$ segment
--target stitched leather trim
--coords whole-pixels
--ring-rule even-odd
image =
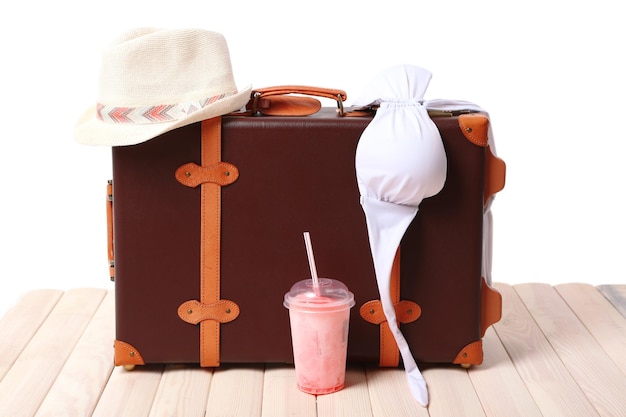
[[[315,114],[321,109],[321,102],[313,97],[290,96],[273,96],[271,97],[261,98],[258,102],[258,111],[262,114],[272,116],[303,116]]]
[[[256,89],[251,92],[251,100],[247,103],[246,108],[250,114],[254,115],[258,112],[263,114],[291,116],[312,114],[310,111],[321,108],[321,103],[316,103],[312,100],[298,96],[292,96],[288,97],[287,95],[294,94],[323,97],[333,99],[337,102],[339,116],[343,116],[345,113],[343,102],[348,98],[346,94],[343,90],[297,85],[284,85],[278,86]],[[267,100],[270,96],[271,100]]]
[[[459,125],[465,137],[473,144],[484,147],[488,145],[488,133],[489,119],[485,114],[477,113],[471,113],[459,115],[458,120]]]
[[[141,355],[137,349],[133,346],[125,342],[118,340],[114,340],[114,362],[115,366],[130,365],[144,365],[145,363]]]
[[[220,229],[221,191],[219,185],[211,183],[202,183],[201,188],[201,240],[200,244],[201,256],[201,296],[200,303],[207,305],[218,302],[220,293]],[[201,128],[201,139],[202,143],[201,158],[201,166],[209,166],[219,163],[221,158],[221,116],[202,121]],[[212,320],[200,321],[200,365],[204,367],[214,367],[219,366],[220,328],[220,322]]]
[[[343,90],[328,88],[310,86],[294,85],[282,85],[256,89],[252,93],[253,96],[256,92],[262,97],[290,94],[296,94],[311,95],[334,99],[340,97],[343,101],[347,101],[347,94]]]
[[[175,172],[175,178],[183,185],[194,188],[201,184],[207,183],[211,183],[223,186],[231,184],[237,180],[239,176],[239,172],[236,166],[230,163],[224,162],[220,162],[207,166],[200,166],[194,163],[187,163],[178,168]]]
[[[379,366],[384,367],[397,367],[399,363],[400,353],[395,338],[388,325],[387,321],[380,324],[380,349]],[[392,267],[390,281],[390,293],[394,307],[400,300],[400,248],[398,246]]]
[[[235,320],[238,316],[240,311],[238,305],[232,301],[228,300],[223,300],[207,305],[203,304],[196,300],[189,300],[180,305],[178,309],[178,314],[181,319],[186,322],[194,325],[206,320],[214,320],[220,323],[226,323]]]
[[[370,323],[375,325],[379,325],[387,320],[384,314],[381,301],[379,300],[370,300],[362,305],[359,312],[361,317],[366,321]]]
[[[107,184],[106,210],[107,226],[107,245],[110,277],[111,281],[115,281],[115,271],[114,267],[115,263],[114,258],[114,231],[113,208],[113,183],[111,179]]]
[[[387,322],[387,321],[380,324],[380,348],[379,367],[397,367],[399,364],[399,349]]]
[[[399,322],[405,324],[416,321],[421,315],[421,308],[417,303],[407,300],[403,300],[394,305],[396,316]],[[360,314],[363,319],[368,322],[377,325],[379,325],[387,321],[382,306],[382,302],[379,300],[372,300],[363,304],[360,309]]]
[[[396,367],[400,362],[400,350],[393,334],[389,328],[389,325],[386,321],[380,324],[380,356],[378,364],[381,366]],[[389,289],[391,296],[391,301],[395,306],[400,300],[400,247],[398,247],[391,269],[391,278],[389,284],[390,288]]]

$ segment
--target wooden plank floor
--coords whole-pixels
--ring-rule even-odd
[[[503,316],[501,321],[489,329],[484,339],[485,362],[466,371],[458,366],[428,366],[422,368],[429,387],[431,402],[428,408],[421,407],[410,397],[402,370],[350,365],[347,372],[346,388],[338,393],[315,397],[296,390],[293,367],[285,365],[225,366],[215,370],[179,365],[139,367],[131,372],[112,367],[112,342],[114,338],[114,302],[112,294],[100,289],[42,290],[26,293],[0,321],[0,417],[61,416],[135,417],[318,416],[348,417],[461,416],[568,416],[626,416],[626,285],[593,286],[585,284],[526,284],[518,285],[494,284],[503,296]]]

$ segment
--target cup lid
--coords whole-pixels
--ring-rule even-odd
[[[319,286],[315,289],[312,279],[303,280],[296,283],[292,286],[289,292],[284,295],[284,306],[288,308],[295,307],[307,307],[320,308],[327,311],[329,309],[351,307],[355,305],[354,296],[343,283],[337,280],[325,278],[319,278]]]

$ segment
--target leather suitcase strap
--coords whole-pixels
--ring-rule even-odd
[[[220,230],[221,190],[220,185],[212,183],[202,183],[201,188],[201,278],[201,304],[208,304],[217,303],[220,299]],[[219,163],[221,158],[221,116],[202,121],[201,130],[201,158],[202,166],[208,166]],[[200,364],[204,367],[212,367],[219,366],[219,353],[220,322],[213,320],[200,321]]]
[[[360,314],[363,319],[368,322],[379,326],[379,367],[398,367],[400,358],[400,352],[394,337],[390,329],[380,300],[372,300],[363,304],[360,309]],[[400,299],[400,248],[398,248],[392,267],[390,283],[390,292],[397,319],[399,323],[407,324],[416,321],[421,315],[421,307],[413,301]]]
[[[399,363],[400,352],[397,344],[386,320],[385,322],[380,324],[380,353],[379,366],[384,367],[397,367]],[[398,248],[391,271],[390,288],[390,292],[394,306],[400,301],[400,248]]]
[[[179,305],[178,315],[181,320],[194,325],[200,324],[200,366],[205,367],[217,367],[220,363],[220,324],[231,322],[239,316],[239,306],[233,301],[220,299],[220,282],[221,272],[220,268],[221,250],[221,187],[232,183],[237,180],[239,173],[237,167],[232,164],[221,161],[221,117],[201,121],[201,166],[191,163],[184,164],[175,171],[175,178],[183,185],[193,188],[201,185],[200,209],[200,300],[188,300]]]

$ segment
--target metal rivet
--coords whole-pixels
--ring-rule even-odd
[[[374,313],[375,315],[375,310],[374,309],[370,309],[369,312],[369,313],[373,315]]]
[[[193,312],[193,310],[192,309],[188,309],[187,312],[188,314],[192,314]]]
[[[192,174],[188,171],[186,171],[185,174],[186,177],[190,177],[191,175]]]
[[[225,314],[230,314],[231,313],[231,309],[230,308],[226,308],[225,312],[227,313]]]
[[[408,315],[412,315],[413,314],[413,310],[412,309],[408,309],[407,312]]]
[[[129,356],[132,357],[136,356],[135,355],[135,353],[136,352],[133,351],[129,352]]]
[[[224,174],[226,177],[230,176],[230,172],[229,171],[225,171]]]
[[[472,128],[470,127],[466,127],[468,128],[465,128],[466,133],[470,133],[472,132]]]
[[[467,358],[468,355],[465,351],[462,355],[463,358]]]

